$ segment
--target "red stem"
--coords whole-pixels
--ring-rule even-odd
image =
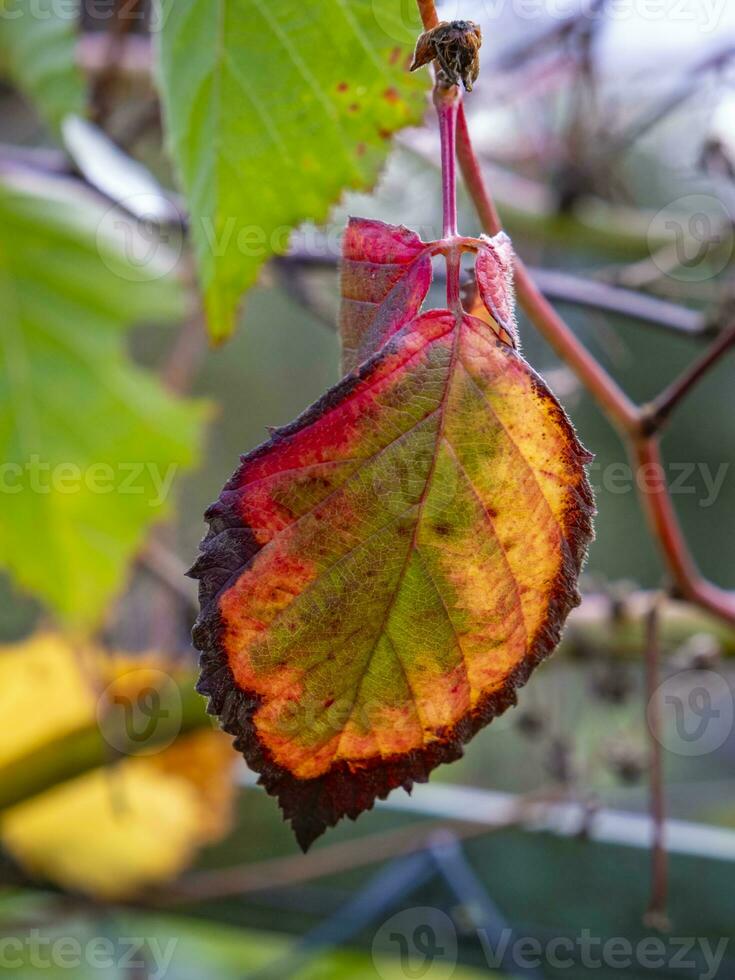
[[[735,324],[724,330],[721,334],[703,355],[696,361],[677,379],[656,397],[650,406],[649,412],[651,425],[654,430],[660,428],[675,408],[708,371],[731,347],[735,346]]]
[[[663,475],[658,442],[650,432],[650,416],[631,401],[614,380],[588,351],[537,288],[522,260],[516,256],[514,267],[518,299],[529,319],[560,356],[574,371],[624,437],[632,460],[639,470],[650,463],[649,472],[658,474],[651,483],[644,479],[641,500],[670,572],[680,593],[686,598],[721,617],[731,624],[735,624],[735,593],[723,590],[704,579],[696,567],[678,523]],[[502,227],[494,202],[486,186],[471,142],[463,106],[460,102],[457,117],[457,156],[466,185],[485,231],[494,236]],[[730,344],[723,341],[683,383],[686,391]],[[416,0],[425,30],[435,27],[438,21],[433,0]],[[674,392],[673,402],[677,403],[682,394]]]
[[[459,321],[463,314],[460,296],[461,256],[466,247],[466,240],[459,237],[457,225],[457,202],[456,141],[458,108],[461,104],[459,90],[454,86],[447,88],[436,84],[434,92],[434,102],[438,117],[441,147],[442,192],[443,206],[443,229],[442,250],[445,256],[447,272],[446,291],[448,308],[454,312]]]
[[[434,0],[417,0],[417,4],[422,21],[425,30],[430,30],[438,25],[439,19],[435,7]]]
[[[457,130],[458,96],[456,90],[441,91],[437,89],[435,101],[438,116],[441,147],[443,213],[443,239],[454,238],[458,236],[457,221],[456,162],[456,136]]]
[[[640,500],[650,526],[662,552],[669,572],[681,597],[714,613],[730,623],[735,623],[735,593],[720,588],[701,576],[691,556],[675,513],[667,485],[658,440],[652,437],[638,439],[629,446],[630,455],[637,469]]]
[[[581,343],[535,285],[523,261],[517,255],[514,261],[515,283],[518,299],[528,317],[557,353],[575,372],[585,385],[595,396],[614,424],[626,434],[635,431],[639,423],[636,406]],[[489,234],[494,235],[502,230],[502,224],[494,203],[486,187],[471,141],[463,106],[460,105],[458,117],[458,140],[457,153],[465,182],[483,227]]]
[[[516,256],[514,267],[518,299],[529,319],[565,362],[572,368],[625,439],[631,458],[638,469],[647,465],[651,472],[663,473],[657,441],[646,434],[646,418],[644,412],[635,405],[580,342],[547,300],[540,294],[522,260]],[[641,502],[678,590],[683,596],[731,623],[735,623],[735,594],[719,589],[701,576],[690,554],[676,516],[663,474],[652,488],[648,480],[639,481]],[[469,136],[463,112],[461,107],[458,122],[458,158],[469,191],[485,229],[494,235],[501,228],[496,209],[486,188]]]

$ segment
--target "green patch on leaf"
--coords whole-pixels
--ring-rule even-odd
[[[287,248],[290,230],[305,220],[322,221],[343,190],[369,188],[374,182],[389,150],[391,133],[419,121],[425,108],[427,77],[408,75],[406,68],[420,24],[402,24],[400,6],[392,0],[352,3],[323,0],[307,4],[293,0],[175,0],[165,0],[160,49],[160,78],[170,140],[187,197],[211,333],[218,340],[231,333],[240,296],[255,280],[264,261]]]

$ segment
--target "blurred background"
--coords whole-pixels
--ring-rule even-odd
[[[116,4],[38,2],[37,8],[0,2],[0,435],[4,465],[0,495],[0,841],[0,969],[13,976],[382,978],[473,976],[726,978],[735,975],[735,750],[731,660],[735,630],[692,606],[667,598],[661,606],[663,728],[654,744],[647,721],[645,620],[654,597],[670,583],[641,511],[625,448],[591,397],[521,316],[523,353],[561,399],[595,461],[589,474],[597,497],[596,535],[583,578],[584,603],[571,617],[559,652],[535,673],[516,706],[478,735],[460,760],[408,795],[399,790],[355,824],[341,824],[302,857],[277,809],[202,710],[190,633],[197,609],[195,585],[184,577],[203,532],[202,514],[245,453],[339,380],[337,260],[340,230],[349,214],[381,218],[437,236],[442,226],[438,142],[433,120],[398,133],[374,191],[345,193],[324,225],[299,227],[287,254],[269,261],[246,296],[235,335],[218,349],[207,342],[180,192],[153,75],[149,8],[121,29]],[[466,104],[473,138],[515,248],[584,343],[638,403],[652,399],[732,321],[735,193],[735,8],[722,3],[534,4],[453,0],[439,6],[441,16],[475,19],[484,30],[482,75]],[[676,411],[662,443],[676,513],[701,571],[722,587],[735,589],[735,407],[732,357],[723,357]],[[651,909],[652,764],[659,746],[669,827],[667,897]],[[399,45],[417,34],[413,4],[396,2],[391,28]],[[79,479],[95,463],[118,478],[108,492]],[[481,231],[470,201],[460,196],[460,227],[466,235]],[[23,34],[30,17],[43,30]]]

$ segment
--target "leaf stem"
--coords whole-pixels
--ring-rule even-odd
[[[458,236],[457,221],[456,166],[456,140],[459,97],[456,87],[448,90],[437,88],[434,97],[439,123],[441,146],[443,212],[443,238],[454,238]]]
[[[457,226],[457,203],[456,142],[458,109],[461,103],[461,98],[457,86],[446,87],[437,82],[434,91],[434,102],[438,117],[441,147],[442,191],[443,207],[443,231],[442,250],[445,254],[447,273],[446,292],[448,308],[460,319],[463,314],[460,295],[461,255],[466,249],[466,239],[460,239]]]
[[[658,431],[668,419],[672,412],[715,363],[735,344],[735,323],[724,330],[704,354],[696,361],[677,379],[654,399],[647,410],[642,410],[647,416],[649,432]]]
[[[626,434],[636,430],[638,423],[636,406],[580,342],[534,283],[523,261],[517,255],[514,262],[515,284],[519,302],[533,324],[594,395],[616,427]],[[502,224],[493,200],[486,187],[471,141],[464,111],[461,106],[458,117],[458,138],[457,153],[464,180],[485,231],[492,235],[502,230]]]
[[[424,30],[431,30],[439,24],[439,19],[435,7],[434,0],[417,0],[417,4],[422,21]]]
[[[636,405],[579,340],[537,287],[523,261],[516,255],[514,266],[515,282],[519,303],[535,327],[577,375],[624,438],[638,475],[643,477],[640,495],[642,505],[679,595],[719,616],[727,622],[735,625],[735,592],[721,589],[704,578],[694,562],[677,519],[663,472],[657,435],[650,431],[650,409]],[[470,137],[463,106],[460,102],[457,115],[456,152],[465,183],[485,231],[493,236],[503,229],[493,200],[486,186]],[[662,400],[664,411],[670,410],[730,346],[729,336],[715,344],[710,352]],[[433,0],[416,0],[426,30],[436,26],[437,16]]]

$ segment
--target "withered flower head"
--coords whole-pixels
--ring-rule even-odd
[[[417,41],[413,62],[410,68],[411,72],[435,59],[438,64],[438,80],[446,86],[457,85],[461,81],[466,91],[470,92],[479,74],[479,49],[482,43],[482,36],[480,26],[470,21],[440,22],[436,27],[422,34]]]

